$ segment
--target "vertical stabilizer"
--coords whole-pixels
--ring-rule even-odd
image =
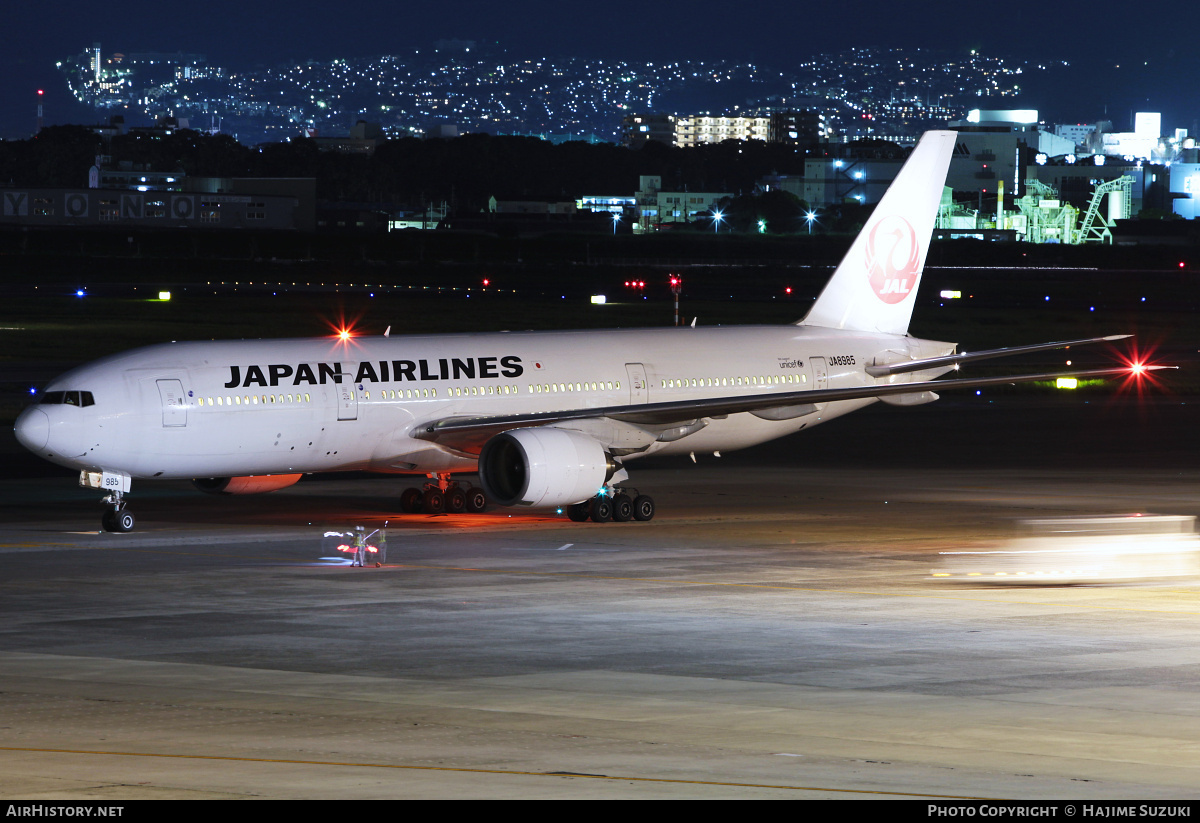
[[[808,314],[799,324],[898,334],[906,333],[911,316],[957,135],[950,131],[931,131],[925,133],[875,209]]]

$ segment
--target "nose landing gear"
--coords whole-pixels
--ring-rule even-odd
[[[80,487],[102,489],[109,493],[101,500],[108,508],[101,520],[102,529],[109,532],[126,533],[133,530],[136,522],[134,515],[127,507],[123,495],[129,491],[131,484],[131,475],[117,471],[89,471],[85,470],[80,473],[79,483]]]
[[[103,502],[110,507],[104,514],[101,521],[103,530],[109,532],[124,533],[131,532],[134,528],[136,520],[132,512],[126,506],[125,502],[119,497],[121,493],[117,492],[104,498]]]

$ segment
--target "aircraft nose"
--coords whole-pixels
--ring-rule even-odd
[[[28,449],[35,452],[39,452],[45,448],[49,439],[50,420],[43,410],[35,408],[30,408],[21,413],[15,422],[14,429],[17,440]]]

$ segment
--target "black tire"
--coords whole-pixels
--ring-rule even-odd
[[[445,499],[442,493],[439,489],[429,489],[424,492],[422,500],[422,511],[426,514],[440,514],[445,512]]]
[[[466,511],[467,507],[467,496],[465,491],[458,487],[451,487],[444,492],[445,510],[450,513],[462,513]]]
[[[590,514],[590,501],[585,501],[567,506],[567,514],[570,520],[574,522],[585,522],[588,518]]]
[[[612,500],[605,496],[597,496],[590,501],[590,516],[593,522],[600,523],[608,522],[612,519],[613,513],[613,509]]]
[[[108,516],[111,527],[107,530],[117,533],[127,533],[133,531],[136,523],[136,519],[130,510],[123,508],[117,511],[109,511]]]
[[[632,520],[634,516],[634,505],[633,500],[629,495],[621,493],[616,496],[612,499],[612,519],[617,522],[626,522]]]
[[[423,495],[420,489],[410,487],[404,490],[400,496],[400,507],[403,512],[413,514],[422,512],[422,501]]]
[[[468,512],[473,514],[482,513],[486,510],[488,501],[486,496],[483,490],[477,487],[471,487],[466,493],[466,507]]]
[[[113,532],[117,531],[115,519],[116,512],[110,509],[106,509],[103,514],[101,523],[103,531],[109,532]]]
[[[639,521],[649,521],[654,517],[655,509],[655,505],[653,499],[646,495],[640,495],[634,500],[633,507],[633,514],[635,519]]]

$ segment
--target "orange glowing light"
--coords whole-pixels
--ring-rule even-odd
[[[343,341],[349,341],[353,335],[351,330],[347,328],[343,328],[338,331],[338,338]]]

